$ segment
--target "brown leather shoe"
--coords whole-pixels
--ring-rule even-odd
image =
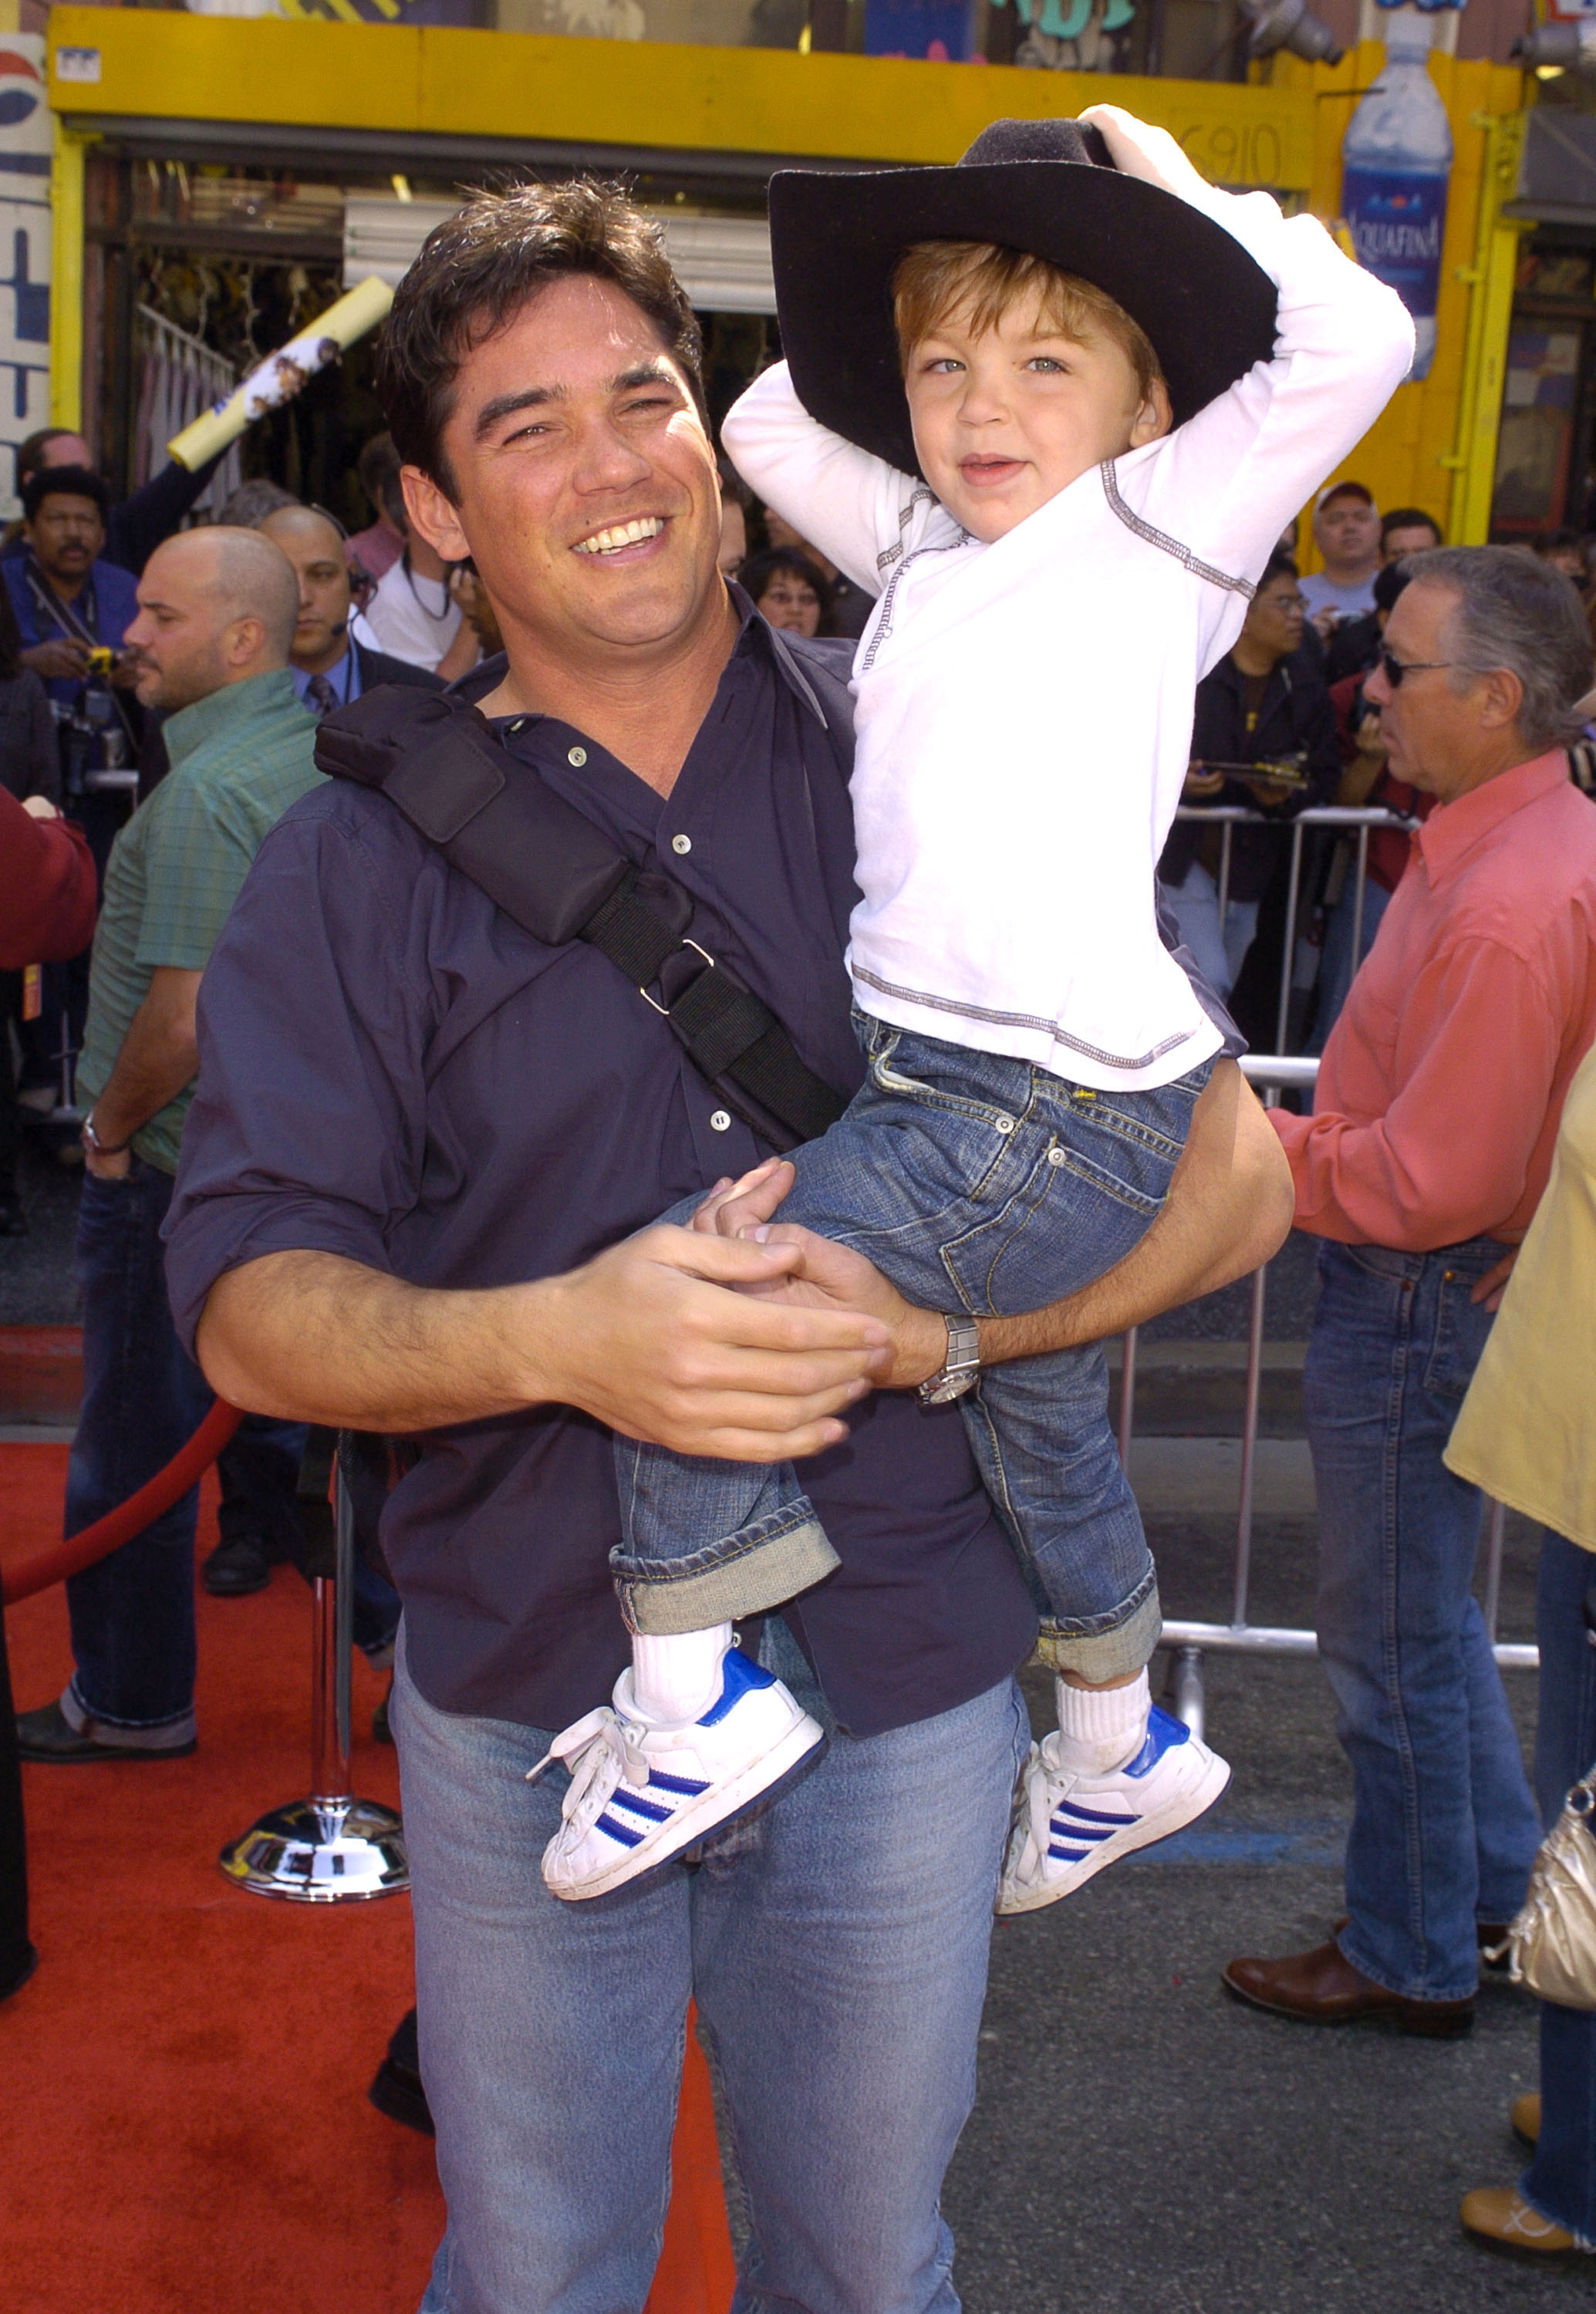
[[[1541,2126],[1541,2095],[1538,2092],[1521,2094],[1513,2100],[1511,2111],[1511,2124],[1514,2134],[1525,2144],[1532,2149],[1538,2145]]]
[[[1465,2195],[1459,2212],[1461,2224],[1471,2236],[1491,2248],[1539,2257],[1563,2257],[1579,2250],[1574,2235],[1544,2217],[1525,2202],[1515,2188],[1481,2188]]]
[[[1436,2038],[1459,2038],[1471,2029],[1475,2009],[1474,1997],[1453,2000],[1422,2000],[1392,1993],[1355,1970],[1332,1940],[1307,1953],[1279,1958],[1240,1958],[1229,1965],[1221,1977],[1228,1990],[1249,2004],[1302,2022],[1336,2026],[1369,2018],[1388,2019],[1406,2034]]]

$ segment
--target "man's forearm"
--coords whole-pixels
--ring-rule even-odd
[[[1293,1195],[1290,1167],[1266,1117],[1234,1063],[1221,1062],[1194,1115],[1192,1132],[1162,1211],[1142,1241],[1124,1261],[1069,1299],[1020,1317],[981,1320],[980,1341],[983,1365],[1107,1338],[1219,1288],[1264,1264],[1283,1243],[1292,1226]]]
[[[454,1292],[422,1289],[339,1256],[301,1250],[269,1255],[224,1275],[208,1296],[196,1340],[201,1365],[218,1394],[230,1402],[278,1418],[400,1434],[491,1417],[536,1403],[542,1394],[535,1376],[535,1346],[548,1289],[535,1285]]]
[[[307,1250],[270,1253],[225,1274],[211,1287],[197,1333],[198,1360],[213,1386],[229,1403],[280,1418],[401,1434],[493,1418],[552,1402],[576,1407],[618,1431],[688,1453],[766,1462],[817,1453],[847,1435],[839,1416],[886,1373],[891,1347],[887,1328],[865,1314],[784,1307],[726,1287],[765,1285],[797,1264],[792,1249],[707,1240],[660,1225],[561,1276],[495,1288],[453,1291],[415,1286],[347,1258]]]
[[[94,1104],[95,1132],[107,1149],[123,1145],[193,1081],[199,1066],[191,997],[186,1005],[152,991],[134,1017],[105,1087]],[[181,976],[198,983],[198,974]]]

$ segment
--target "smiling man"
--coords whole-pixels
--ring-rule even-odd
[[[1596,1031],[1596,813],[1569,781],[1565,749],[1593,671],[1584,610],[1567,579],[1514,549],[1486,548],[1426,553],[1392,610],[1367,698],[1379,710],[1391,776],[1437,799],[1324,1052],[1311,1117],[1272,1112],[1295,1176],[1297,1226],[1320,1239],[1319,1285],[1303,1381],[1319,1522],[1318,1638],[1355,1784],[1345,1879],[1348,1918],[1331,1939],[1302,1955],[1232,1961],[1225,1981],[1242,2000],[1310,2024],[1380,2018],[1412,2034],[1450,2038],[1472,2024],[1479,1941],[1519,1908],[1539,1833],[1519,1746],[1472,1582],[1480,1524],[1480,1495],[1442,1466],[1442,1453],[1486,1338],[1498,1265],[1526,1232],[1547,1182],[1565,1093]]]
[[[956,2306],[937,2193],[970,2101],[991,1914],[1025,1722],[1011,1674],[1036,1634],[1032,1602],[974,1473],[957,1410],[922,1411],[905,1389],[936,1369],[946,1338],[851,1255],[643,1226],[675,1201],[747,1169],[769,1149],[694,1066],[664,1014],[713,958],[734,967],[783,1025],[807,1069],[850,1091],[860,1076],[842,956],[853,892],[847,701],[823,647],[777,637],[719,576],[719,484],[702,413],[697,327],[652,225],[611,189],[581,182],[481,197],[435,234],[399,292],[381,360],[411,520],[446,560],[473,559],[507,647],[472,682],[485,721],[463,718],[509,790],[553,792],[692,929],[645,995],[592,941],[535,939],[384,796],[340,779],[295,809],[269,840],[208,972],[199,1014],[204,1085],[190,1123],[168,1263],[181,1327],[216,1386],[240,1405],[420,1437],[383,1531],[405,1611],[393,1703],[413,1878],[422,2061],[450,2212],[428,2314],[614,2314],[643,2305],[657,2257],[688,1998],[712,2041],[755,2217],[741,2286],[748,2301],[833,2314],[942,2314]],[[806,1463],[845,1564],[745,1641],[825,1722],[831,1747],[801,1785],[619,1902],[572,1911],[544,1888],[536,1859],[585,1790],[540,1769],[554,1731],[603,1703],[630,1654],[608,1565],[620,1532],[612,1431],[694,1453]],[[1256,1259],[1269,1178],[1233,1068],[1219,1072],[1177,1195],[1125,1275],[993,1340],[995,1357],[1105,1332]],[[391,744],[401,788],[456,711],[424,700],[361,703],[326,728],[336,743]],[[736,1294],[811,1264],[809,1303]]]

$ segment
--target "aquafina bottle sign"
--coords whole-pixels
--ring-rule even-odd
[[[1343,143],[1342,212],[1360,262],[1398,293],[1415,321],[1416,346],[1411,377],[1422,380],[1429,372],[1435,353],[1437,302],[1453,146],[1445,108],[1427,70],[1432,26],[1429,17],[1404,7],[1386,18],[1386,66],[1353,115]]]
[[[1344,171],[1343,208],[1360,263],[1398,291],[1415,319],[1433,318],[1436,310],[1448,189],[1447,175],[1421,175],[1388,169],[1361,169],[1349,166]]]

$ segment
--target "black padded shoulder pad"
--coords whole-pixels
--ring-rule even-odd
[[[613,842],[531,771],[517,764],[475,707],[455,695],[396,687],[379,687],[321,722],[314,755],[322,772],[378,790],[446,859],[536,939],[558,946],[577,937],[602,905],[634,871]]]

